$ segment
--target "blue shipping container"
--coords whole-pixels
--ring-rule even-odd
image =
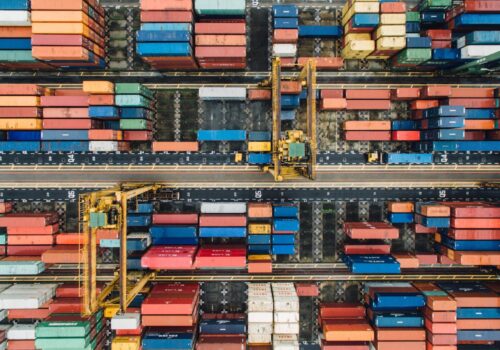
[[[494,13],[466,13],[456,16],[453,22],[455,29],[464,28],[468,28],[476,26],[480,27],[485,26],[497,26],[500,21],[500,14]]]
[[[438,117],[465,117],[466,115],[466,108],[462,106],[440,106],[442,107],[437,107],[429,109],[423,111],[423,115],[425,118]]]
[[[281,110],[281,120],[284,121],[291,120],[295,120],[296,116],[296,110],[294,109],[290,110]]]
[[[266,245],[258,245],[252,244],[247,246],[248,253],[253,254],[270,254],[272,253],[272,249],[270,244]]]
[[[500,341],[500,330],[458,330],[457,337],[458,341]]]
[[[140,42],[190,42],[192,39],[192,35],[190,31],[186,30],[142,30],[137,32],[137,41]]]
[[[432,60],[441,61],[455,61],[460,59],[460,50],[453,48],[438,48],[432,50]]]
[[[436,118],[432,118],[426,119],[421,121],[421,126],[423,129],[427,129],[450,128],[463,128],[465,125],[465,117],[438,117]]]
[[[272,155],[269,153],[249,153],[248,156],[248,163],[251,164],[261,165],[262,164],[270,164],[272,160]]]
[[[391,164],[429,164],[433,163],[433,158],[432,154],[426,153],[383,153],[383,159],[384,163]]]
[[[137,52],[142,56],[192,56],[192,49],[190,43],[137,43]]]
[[[146,332],[142,340],[142,346],[143,350],[165,350],[169,349],[182,350],[192,350],[195,342],[193,333],[167,333],[161,328],[154,328],[147,331]]]
[[[0,10],[28,10],[30,9],[29,0],[3,0],[5,1],[0,1]]]
[[[140,31],[183,31],[192,32],[192,24],[190,23],[142,23],[140,29]]]
[[[277,205],[273,206],[273,215],[274,217],[287,218],[296,218],[298,215],[298,208],[297,206],[289,205]]]
[[[495,119],[496,117],[495,113],[495,109],[467,109],[466,111],[465,118],[468,119]]]
[[[295,235],[281,234],[277,234],[279,235],[272,235],[272,244],[279,245],[294,245],[295,243]]]
[[[295,246],[293,245],[273,245],[272,248],[272,254],[275,255],[291,255],[295,254]]]
[[[263,244],[267,245],[271,244],[271,235],[266,235],[259,234],[255,235],[248,235],[248,244],[253,245],[259,245]]]
[[[400,274],[400,265],[392,256],[388,255],[347,255],[344,257],[344,261],[354,274]]]
[[[445,228],[451,227],[450,226],[450,218],[448,217],[432,217],[420,216],[421,215],[417,216],[416,222],[421,224],[426,227]]]
[[[275,18],[274,21],[274,29],[297,29],[299,25],[298,20],[297,18]]]
[[[355,14],[351,19],[353,28],[373,28],[379,25],[380,20],[380,16],[377,14]]]
[[[41,140],[73,140],[75,141],[80,140],[88,140],[88,130],[43,130],[41,134]]]
[[[457,319],[500,319],[500,308],[457,308]]]
[[[248,135],[249,142],[250,141],[271,141],[272,137],[271,132],[265,131],[250,131]]]
[[[85,141],[45,141],[41,143],[41,150],[47,152],[84,152],[89,151],[89,142]]]
[[[432,130],[427,130],[422,132],[421,135],[422,140],[426,140],[430,141],[435,140],[463,140],[465,137],[465,131],[456,129],[436,129]]]
[[[298,17],[298,7],[295,5],[274,5],[272,6],[273,16],[276,17],[280,17],[285,18],[283,17],[289,18]]]
[[[404,293],[394,292],[376,292],[374,298],[371,302],[371,308],[376,311],[399,310],[411,310],[420,308],[425,306],[426,304],[424,295],[420,293],[402,292]]]
[[[198,130],[198,141],[246,141],[246,130]]]
[[[41,148],[40,142],[32,141],[0,141],[0,152],[38,152],[42,149]]]
[[[413,120],[393,120],[391,123],[391,129],[394,130],[416,130],[416,122]]]
[[[8,131],[7,133],[7,137],[9,141],[40,141],[41,139],[41,131]]]
[[[31,45],[31,39],[29,38],[26,39],[22,38],[0,38],[0,50],[31,50],[32,46]]]
[[[424,323],[423,317],[419,313],[413,312],[408,313],[374,313],[372,320],[373,324],[377,327],[384,328],[384,327],[405,328],[418,328],[423,327]]]
[[[468,45],[481,45],[496,44],[500,44],[500,31],[475,31],[470,33],[469,33],[462,37],[457,39],[457,48],[461,48]]]
[[[136,213],[146,214],[146,213],[150,214],[153,213],[154,210],[153,205],[152,203],[138,203],[136,209],[131,211],[129,207],[129,213],[133,214]]]
[[[391,223],[396,224],[400,224],[413,223],[414,219],[414,217],[412,213],[390,213],[388,219]]]
[[[446,13],[443,11],[432,11],[430,12],[422,12],[421,15],[421,20],[422,22],[432,24],[445,23]]]
[[[137,107],[124,107],[120,109],[120,117],[126,119],[151,119],[151,111],[145,108]]]
[[[408,37],[406,38],[407,48],[431,48],[432,44],[432,40],[428,37]],[[418,25],[418,22],[409,22],[412,23],[417,23]],[[409,24],[410,23],[407,23],[407,29]]]
[[[289,109],[295,109],[299,107],[300,105],[300,95],[291,95],[283,94],[281,97],[281,108],[286,110]]]
[[[342,36],[342,26],[312,25],[300,25],[299,28],[299,37],[314,38],[336,38]]]
[[[113,106],[89,106],[88,111],[90,117],[93,118],[107,118],[116,119],[120,117],[120,112],[118,108]]]
[[[500,251],[500,241],[488,240],[473,240],[467,241],[455,240],[448,237],[444,235],[439,235],[441,238],[441,243],[447,247],[454,250],[465,251]]]
[[[155,226],[150,226],[149,231],[152,237],[157,238],[165,237],[172,238],[188,238],[197,237],[197,227],[195,226],[168,225],[162,226]]]
[[[206,320],[200,320],[200,334],[246,334],[246,319],[208,319]]]
[[[152,237],[152,244],[156,246],[159,245],[198,245],[199,241],[197,237]]]
[[[298,220],[296,219],[277,219],[273,221],[273,232],[295,232],[299,231],[300,225]]]
[[[409,33],[420,33],[420,28],[421,30],[420,23],[421,22],[406,22],[406,32]],[[430,41],[430,38],[429,39]]]
[[[241,238],[246,237],[247,231],[246,227],[199,227],[199,237],[205,237],[203,238],[209,237],[232,238]]]
[[[133,214],[129,214],[127,217],[127,226],[132,227],[145,227],[150,225],[151,223],[151,215]]]

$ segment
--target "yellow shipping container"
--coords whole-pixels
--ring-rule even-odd
[[[94,94],[114,94],[114,83],[106,81],[84,81],[83,84],[83,91],[87,93]]]
[[[248,151],[253,152],[270,152],[271,150],[271,142],[249,142],[248,145]]]
[[[361,59],[365,58],[371,54],[375,49],[375,41],[371,40],[354,40],[344,47],[342,51],[342,57],[349,59]]]
[[[0,130],[42,130],[42,119],[28,118],[0,118]]]
[[[376,41],[376,50],[400,50],[406,47],[406,38],[404,37],[382,37]]]
[[[138,336],[117,336],[112,340],[111,350],[139,350],[140,348],[141,342],[141,338]]]
[[[90,29],[85,25],[81,23],[32,23],[32,34],[76,34],[83,35],[89,38],[90,34]]]
[[[362,13],[379,13],[380,9],[380,4],[377,2],[355,2],[350,8],[344,7],[342,13],[342,25],[345,25],[355,14]]]
[[[399,13],[394,14],[392,13],[386,13],[380,15],[380,23],[383,25],[387,24],[391,25],[406,25],[406,14],[404,13],[399,14]]]
[[[40,102],[40,98],[37,96],[0,96],[0,106],[5,107],[26,107],[39,106]]]
[[[272,259],[270,255],[262,254],[251,254],[253,255],[249,255],[248,258],[249,261],[271,261]]]
[[[248,233],[251,234],[271,234],[271,224],[261,224],[253,223],[248,225]]]
[[[368,33],[348,33],[344,38],[346,46],[349,42],[350,42],[354,40],[371,40],[371,35]]]
[[[376,37],[377,39],[381,37],[392,36],[405,36],[406,34],[406,26],[404,25],[382,25],[377,28],[376,33]]]

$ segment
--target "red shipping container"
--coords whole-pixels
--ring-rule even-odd
[[[51,245],[15,245],[17,246],[8,245],[7,248],[7,255],[18,256],[40,256],[46,251],[52,247]]]
[[[465,12],[500,12],[500,3],[496,0],[465,0],[464,7]]]
[[[343,98],[344,96],[344,90],[342,89],[323,89],[320,91],[321,99],[332,98]]]
[[[354,239],[397,239],[399,236],[399,230],[391,225],[383,222],[344,222],[344,230],[348,236]]]
[[[46,89],[38,85],[34,84],[0,84],[0,95],[14,96],[18,95],[22,96],[26,95],[33,96],[37,96],[44,95],[47,91]]]
[[[426,306],[434,311],[456,311],[457,307],[456,303],[454,299],[448,296],[435,296],[430,295],[426,296]]]
[[[385,131],[391,129],[391,121],[377,121],[351,120],[344,122],[344,130],[349,131],[363,131],[367,130],[376,131]]]
[[[484,266],[482,265],[493,266],[500,266],[500,253],[496,252],[479,252],[457,251],[452,252],[453,257],[454,255],[454,260],[458,263],[464,265],[477,265]],[[500,302],[500,301],[498,300],[496,308]],[[484,306],[483,304],[478,306]]]
[[[418,88],[397,88],[399,89],[392,90],[392,99],[397,100],[409,100],[418,99],[420,96],[420,89]]]
[[[42,109],[35,107],[0,107],[0,118],[38,118],[42,116]]]
[[[57,89],[55,90],[54,91],[54,96],[81,96],[85,95],[88,96],[88,94],[84,91],[80,89]]]
[[[320,316],[322,319],[339,318],[358,318],[356,317],[364,318],[366,315],[366,310],[364,306],[356,303],[333,303],[328,302],[320,304]]]
[[[444,311],[446,312],[438,311],[434,311],[428,308],[424,308],[424,316],[433,322],[442,323],[451,323],[456,322],[457,318],[456,312],[454,311]]]
[[[475,229],[500,229],[500,218],[451,218],[451,228]]]
[[[448,40],[432,40],[431,44],[431,48],[433,49],[444,48],[452,48],[452,42]]]
[[[88,131],[89,140],[102,140],[107,141],[118,140],[122,140],[123,136],[122,131],[118,130],[104,129],[93,129]]]
[[[421,94],[422,98],[446,97],[447,97],[451,95],[451,86],[445,86],[429,86],[422,88]]]
[[[209,46],[203,47],[197,46],[195,50],[195,56],[198,58],[224,58],[225,61],[229,58],[246,58],[246,46],[235,46],[231,47],[221,46]]]
[[[317,285],[316,284],[302,283],[295,283],[295,287],[297,292],[298,297],[315,297],[319,296],[319,289]]]
[[[346,141],[391,141],[391,131],[345,131],[344,136]]]
[[[171,0],[167,1],[161,0],[141,0],[140,5],[141,10],[157,10],[180,11],[192,11],[193,7],[193,0]]]
[[[53,245],[54,241],[54,235],[11,235],[7,237],[7,244],[10,245]]]
[[[347,110],[390,110],[391,108],[391,101],[389,100],[347,100]]]
[[[439,105],[439,101],[437,100],[414,100],[416,101],[412,101],[410,107],[413,110],[420,110],[432,108],[440,106]]]
[[[195,268],[214,268],[221,267],[246,268],[246,248],[243,246],[214,246],[210,245],[200,248],[196,256],[195,263]]]
[[[198,224],[198,213],[159,213],[157,214],[153,214],[152,219],[153,224],[158,225],[165,225],[180,224],[178,225]]]
[[[36,350],[35,344],[35,340],[8,340],[8,345],[7,350]]]
[[[4,216],[0,217],[0,227],[35,227],[39,226],[42,227],[53,224],[57,223],[59,218],[57,213],[9,213]]]
[[[369,350],[370,348],[369,344],[365,342],[329,342],[324,339],[321,339],[321,349],[324,350]]]
[[[481,218],[492,217],[500,217],[500,207],[492,204],[478,202],[474,203],[468,202],[459,202],[457,203],[451,202],[445,205],[451,208],[451,215],[457,217],[477,217]]]
[[[419,261],[420,264],[425,265],[437,264],[438,262],[438,257],[436,254],[428,253],[418,253],[420,254],[415,254],[415,255]]]
[[[474,330],[478,329],[485,330],[500,330],[500,319],[457,319],[457,330]]]
[[[90,95],[88,99],[88,104],[92,106],[95,105],[99,106],[106,105],[114,105],[115,101],[115,96],[113,95]]]
[[[166,294],[170,295],[170,294],[178,296],[182,296],[180,295],[195,297],[200,293],[200,287],[198,283],[159,283],[154,285],[150,292],[150,296],[156,295],[161,296]]]
[[[406,11],[406,4],[403,2],[385,2],[380,4],[381,12],[382,13],[405,13]]]
[[[80,46],[92,51],[94,51],[94,47],[101,54],[105,44],[104,38],[94,33],[90,33],[91,38],[88,38],[82,35],[71,35],[61,34],[57,35],[51,34],[36,34],[32,35],[31,40],[32,46],[60,46],[64,47],[75,46]]]
[[[271,274],[272,272],[272,261],[270,260],[258,260],[256,261],[249,261],[247,264],[247,269],[249,274]]]
[[[163,22],[172,23],[193,23],[193,11],[140,11],[140,22],[154,22],[159,23]]]
[[[281,81],[281,93],[284,94],[294,94],[299,95],[302,91],[302,86],[300,82],[298,81]]]
[[[223,23],[225,22],[211,23],[213,22],[207,23],[197,22],[195,25],[195,34],[246,34],[246,23]]]
[[[427,340],[434,345],[443,345],[445,346],[456,345],[458,341],[457,339],[457,335],[455,334],[432,334],[431,332],[427,331]]]
[[[426,350],[426,343],[423,341],[390,341],[386,342],[378,341],[373,343],[377,350],[399,350],[403,349],[408,350]]]
[[[298,29],[275,29],[273,33],[273,42],[276,43],[296,43],[298,40]]]
[[[141,315],[192,315],[196,307],[198,302],[198,298],[180,297],[172,297],[165,296],[161,297],[149,297],[145,299],[141,306]]]
[[[67,108],[61,107],[63,108],[43,108],[43,118],[77,118],[75,119],[89,118],[88,108]]]
[[[427,227],[424,226],[420,224],[416,224],[414,225],[415,233],[420,234],[433,234],[437,232],[437,228]]]
[[[69,130],[73,129],[78,130],[86,130],[94,128],[98,128],[102,124],[99,120],[89,119],[43,119],[43,129]]]
[[[487,139],[492,140],[500,140],[500,130],[495,130],[497,131],[488,131],[487,134]]]
[[[31,26],[25,27],[19,27],[9,26],[7,27],[0,27],[0,38],[28,38],[32,35],[32,31]]]
[[[449,207],[444,205],[441,205],[431,204],[429,205],[422,205],[420,208],[420,214],[430,217],[446,217],[450,216],[451,211]]]
[[[415,256],[408,253],[392,253],[393,257],[400,263],[400,267],[403,268],[417,268],[421,265],[420,264],[419,260]]]
[[[117,336],[141,336],[143,332],[144,328],[145,327],[140,326],[139,328],[132,330],[115,330]],[[130,309],[128,309],[128,312],[130,312]]]
[[[141,266],[147,268],[159,270],[161,269],[172,270],[188,270],[193,269],[193,263],[197,248],[193,246],[153,246],[141,257]]]
[[[270,100],[272,96],[272,91],[267,89],[248,89],[248,99],[252,101],[261,100]]]
[[[11,212],[12,208],[12,203],[10,202],[0,202],[0,213],[3,214]]]
[[[344,247],[344,253],[351,255],[370,255],[374,254],[381,255],[385,255],[390,254],[391,247],[390,244],[368,244],[364,245],[360,244],[346,244]]]
[[[10,235],[50,235],[55,233],[59,230],[59,226],[58,224],[54,224],[52,225],[45,226],[23,227],[13,227],[11,226],[7,227],[7,234]]]
[[[298,57],[298,65],[303,66],[310,60],[315,61],[317,71],[318,70],[334,70],[342,68],[344,65],[344,59],[341,57]]]
[[[426,341],[426,333],[424,329],[418,328],[376,328],[376,337],[378,341],[400,341],[404,339],[406,341]]]
[[[457,324],[455,323],[434,323],[429,320],[430,319],[425,319],[424,324],[425,322],[425,328],[434,334],[456,334],[457,332]]]
[[[230,227],[247,226],[247,220],[245,215],[200,215],[199,220],[199,226],[204,227]]]
[[[412,130],[414,131],[392,131],[392,140],[397,141],[419,141],[420,139],[420,131],[416,130]]]
[[[353,99],[366,100],[367,97],[374,100],[387,100],[391,98],[391,90],[387,89],[346,89],[345,94],[346,99]]]
[[[453,98],[493,98],[494,96],[494,89],[492,88],[452,88],[450,97]]]
[[[323,110],[343,110],[347,108],[347,100],[343,98],[322,98],[320,102],[320,109]]]
[[[486,132],[482,131],[465,131],[465,135],[464,140],[471,141],[482,141],[486,139]]]
[[[449,229],[447,235],[451,238],[458,240],[500,240],[500,229],[467,229],[463,230],[457,229]]]
[[[462,106],[466,108],[496,108],[496,104],[495,99],[484,98],[480,99],[480,98],[476,99],[470,98],[449,98],[447,102],[448,105],[458,106]]]
[[[153,137],[153,135],[151,131],[123,131],[123,140],[126,141],[151,141]]]
[[[50,316],[50,312],[47,306],[42,308],[34,309],[9,309],[8,312],[8,319],[11,320],[20,320],[24,319],[29,320],[27,319],[43,320]]]
[[[80,313],[82,309],[82,298],[55,298],[49,305],[49,310],[51,314],[62,313],[60,314],[69,313]]]
[[[448,29],[430,29],[426,31],[426,35],[425,36],[429,37],[433,40],[452,40],[452,31]]]
[[[40,105],[46,107],[84,107],[88,106],[88,98],[87,94],[82,96],[42,96],[40,101]]]

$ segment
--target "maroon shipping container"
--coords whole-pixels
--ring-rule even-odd
[[[231,227],[246,226],[247,220],[245,215],[201,215],[199,219],[199,225],[207,227]]]
[[[390,254],[391,246],[390,244],[346,244],[344,247],[345,254],[356,255],[370,255],[374,254],[381,255],[386,255]]]
[[[123,140],[126,141],[151,141],[153,136],[152,132],[150,131],[124,131],[123,134]]]
[[[246,23],[226,23],[222,22],[218,23],[205,23],[197,22],[195,25],[195,34],[246,34]]]
[[[482,141],[486,139],[486,132],[484,131],[465,131],[465,136],[464,140],[471,141]]]
[[[176,224],[181,225],[198,224],[198,213],[160,213],[158,214],[153,214],[152,219],[153,224],[160,225],[169,225]]]
[[[0,107],[0,118],[40,118],[42,115],[42,109],[35,107]]]
[[[54,129],[69,130],[73,129],[78,130],[85,130],[102,127],[102,122],[98,120],[88,118],[86,119],[43,119],[43,129]]]
[[[48,107],[88,107],[88,95],[83,95],[81,96],[42,96],[40,101],[41,106]]]
[[[366,100],[368,98],[375,100],[387,100],[391,98],[391,90],[387,89],[346,89],[345,94],[346,99]]]

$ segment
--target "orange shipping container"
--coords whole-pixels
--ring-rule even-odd
[[[344,65],[344,59],[341,57],[299,57],[298,62],[299,65],[302,66],[306,64],[309,60],[311,60],[315,61],[316,66],[317,70],[330,70],[339,69],[343,67]]]
[[[248,99],[251,100],[270,100],[272,96],[272,92],[271,90],[263,89],[249,89],[248,92]]]
[[[167,0],[169,1],[161,0],[141,0],[140,3],[141,10],[156,10],[191,11],[193,8],[193,0]]]
[[[474,229],[500,229],[500,219],[496,218],[451,218],[451,228]]]
[[[343,98],[344,96],[344,90],[342,89],[324,89],[322,90],[321,91],[321,97],[322,99],[329,98]]]
[[[426,338],[426,334],[424,329],[416,328],[386,328],[388,329],[381,328],[376,329],[376,336],[377,340],[382,341],[397,341],[403,339],[410,341],[424,341]]]
[[[88,131],[89,135],[89,140],[103,140],[105,141],[110,140],[122,140],[122,131],[117,130],[105,129],[92,129]]]
[[[0,27],[0,38],[30,38],[32,33],[31,26],[27,27],[18,27],[11,26],[7,27]]]
[[[108,94],[110,95],[93,95],[89,96],[88,102],[90,106],[114,105],[115,101],[115,99],[114,95]]]
[[[38,11],[33,11],[31,14],[31,18],[32,22],[70,22],[83,23],[87,24],[94,20],[87,15],[84,11],[45,11],[42,10]],[[101,22],[98,18],[97,22]]]
[[[296,43],[298,40],[298,29],[275,29],[273,35],[273,42],[276,43]]]
[[[101,14],[103,14],[103,10],[101,6],[97,2],[97,0],[35,0],[31,0],[31,10],[59,10],[57,11],[66,10],[83,10],[87,9],[89,4],[91,6]]]
[[[428,86],[423,88],[422,87],[422,92],[421,94],[423,98],[443,97],[447,97],[451,95],[451,86]]]
[[[344,134],[345,140],[350,141],[391,141],[391,131],[346,131]]]
[[[450,208],[448,206],[440,205],[425,205],[421,206],[421,214],[426,216],[433,217],[446,217],[450,216],[450,212],[451,212]]]
[[[90,94],[114,94],[114,83],[107,81],[84,81],[82,87],[83,92]]]
[[[364,121],[360,120],[356,121],[350,120],[352,121],[348,121],[344,122],[344,130],[350,130],[348,131],[355,130],[376,130],[380,131],[385,130],[391,130],[391,122],[389,121]]]
[[[44,95],[47,90],[39,85],[33,84],[0,84],[0,95],[4,95],[15,96],[17,95],[22,96],[27,96],[25,95],[33,96]]]
[[[321,104],[320,106],[321,110],[343,110],[347,108],[347,100],[343,98],[325,98],[321,100]]]
[[[196,35],[195,42],[197,46],[246,46],[246,35]]]
[[[399,88],[395,90],[392,91],[394,91],[392,95],[394,100],[407,100],[418,99],[420,96],[420,89],[418,88]]]
[[[195,56],[198,58],[222,58],[226,59],[233,58],[246,58],[246,46],[233,46],[235,47],[227,46],[212,47],[210,46],[198,46],[195,50]]]
[[[83,47],[71,46],[33,46],[32,51],[33,57],[44,60],[54,60],[83,61],[87,61],[89,58],[89,51]]]
[[[402,2],[385,2],[380,4],[380,9],[382,13],[405,13],[406,11],[406,3]]]
[[[0,213],[2,214],[9,213],[12,209],[12,203],[8,202],[0,202]]]
[[[211,23],[197,22],[195,25],[195,34],[227,34],[225,35],[232,34],[246,34],[246,23],[226,23],[222,22],[216,23]]]
[[[70,246],[56,246],[46,251],[42,254],[41,259],[44,263],[58,264],[62,264],[66,263],[75,264],[81,263],[83,260],[83,256],[79,252],[78,247]]]
[[[388,205],[388,209],[390,212],[399,213],[412,213],[414,210],[414,203],[412,202],[389,202]]]
[[[492,88],[452,88],[450,97],[453,98],[493,98],[494,96],[494,89]]]
[[[439,101],[437,100],[416,100],[411,102],[411,108],[412,110],[416,110],[427,109],[437,107],[439,106]]]
[[[249,203],[248,206],[248,217],[251,218],[272,218],[273,214],[272,204],[270,203]]]
[[[152,148],[153,152],[198,152],[199,148],[198,142],[166,142],[161,141],[157,142],[152,142]]]
[[[326,340],[329,341],[349,342],[354,341],[373,341],[375,338],[374,332],[371,326],[367,323],[353,323],[353,321],[349,319],[345,319],[345,322],[336,324],[326,324],[323,328],[323,333]]]
[[[348,99],[360,99],[362,100],[368,98],[376,100],[380,99],[382,100],[386,100],[391,98],[391,90],[363,89],[347,89],[345,92],[345,97]]]
[[[399,262],[401,268],[418,268],[420,265],[418,258],[408,253],[395,253],[391,255]]]
[[[17,119],[7,118],[0,118],[0,129],[5,130],[42,130],[42,119],[22,118]]]
[[[270,261],[249,261],[247,265],[248,271],[248,273],[253,274],[259,274],[272,273],[272,262]]]
[[[475,330],[479,329],[484,330],[500,330],[500,319],[457,319],[457,330]]]
[[[91,32],[89,27],[82,23],[33,23],[32,30],[33,34],[78,34],[83,35],[90,38]]]
[[[434,311],[454,311],[458,308],[454,299],[448,296],[427,296],[426,299],[426,305],[431,309]]]
[[[378,341],[373,343],[374,347],[378,350],[399,350],[403,349],[408,350],[426,350],[426,343],[423,341]]]
[[[25,107],[39,106],[40,104],[40,98],[37,96],[0,96],[0,106],[11,107],[20,107],[27,106]]]
[[[302,86],[300,82],[298,81],[281,81],[281,93],[284,94],[300,94],[302,90]]]
[[[496,100],[492,98],[449,98],[448,100],[448,104],[451,105],[458,106],[462,106],[466,108],[496,108]]]
[[[391,108],[391,101],[389,100],[347,100],[347,110],[390,110]]]
[[[62,233],[57,235],[56,236],[56,245],[74,245],[85,244],[87,240],[85,236],[83,234],[77,233]]]
[[[54,242],[54,235],[8,235],[7,238],[7,244],[10,245],[52,245]]]
[[[466,120],[465,121],[465,130],[491,130],[495,129],[495,121],[493,120],[488,120],[472,119],[468,119]]]

